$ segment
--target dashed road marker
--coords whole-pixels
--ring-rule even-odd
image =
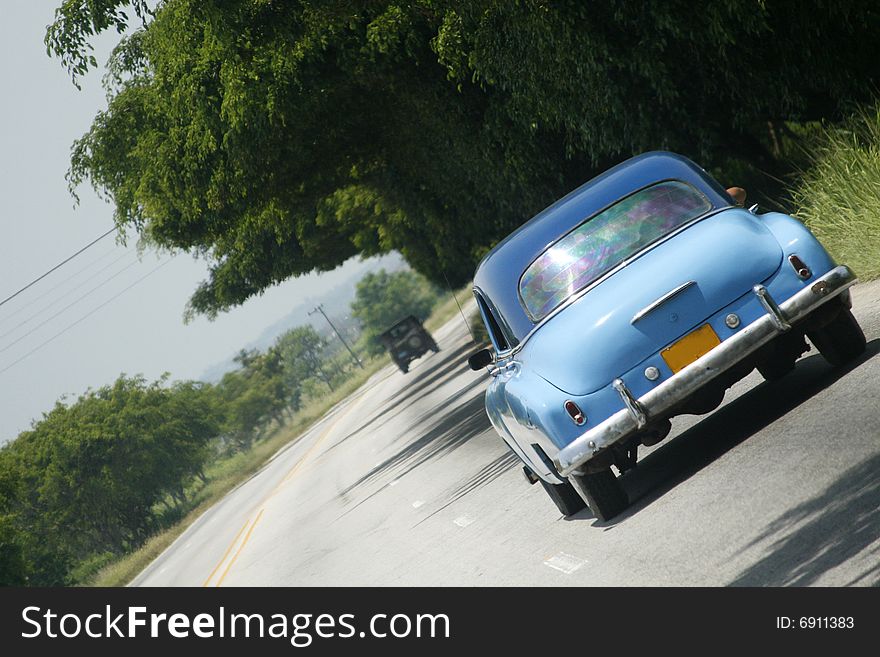
[[[560,552],[544,561],[544,565],[559,571],[565,574],[571,574],[587,563],[586,560],[564,552]]]
[[[467,514],[453,520],[453,523],[460,527],[465,527],[475,522],[475,518]]]

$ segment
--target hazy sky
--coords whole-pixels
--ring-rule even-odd
[[[326,292],[365,266],[354,260],[334,272],[290,280],[211,322],[201,318],[186,326],[181,319],[187,298],[206,275],[206,266],[183,253],[153,273],[169,256],[147,252],[139,262],[134,245],[116,247],[112,235],[0,309],[0,443],[15,436],[64,394],[76,394],[111,382],[122,372],[155,378],[168,370],[174,378],[197,378],[211,365],[224,360],[260,334],[265,327],[287,314],[300,300]],[[78,92],[57,60],[47,57],[42,38],[59,0],[1,0],[0,11],[0,300],[16,291],[112,227],[112,210],[87,187],[80,189],[81,204],[75,208],[65,181],[71,143],[87,130],[95,113],[106,105],[100,81],[103,69],[89,75]],[[117,36],[112,33],[97,41],[97,54],[102,62]]]

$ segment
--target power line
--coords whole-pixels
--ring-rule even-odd
[[[171,262],[174,258],[172,257],[159,265],[143,276],[138,279],[115,295],[92,310],[88,313],[69,325],[59,332],[19,358],[0,370],[0,374],[4,373],[65,333],[69,330],[82,322],[110,303],[154,273]]]
[[[57,303],[83,287],[102,273],[125,258],[132,253],[126,251],[119,257],[115,259],[94,273],[91,277],[86,279],[69,289],[65,291],[61,297],[54,299],[49,303],[45,305],[25,319],[21,321],[12,328],[0,335],[1,340],[37,317],[45,311],[50,309]],[[4,324],[11,319],[25,310],[36,304],[32,303],[19,309],[7,317],[0,319],[0,325]],[[56,291],[60,288],[53,288],[46,293],[35,299],[35,302]],[[127,269],[126,267],[105,280],[104,283],[108,282]],[[134,265],[139,260],[135,260],[129,267]],[[88,296],[89,292],[84,296]]]
[[[85,251],[89,248],[117,230],[115,226],[97,238],[38,277],[23,287],[0,302],[0,306],[5,304],[43,279]]]
[[[111,276],[94,287],[26,333],[0,349],[1,354],[19,342],[25,339],[51,321],[117,277],[132,267],[138,264],[139,260],[135,260]],[[9,335],[40,313],[37,313],[15,327],[0,336],[1,339]]]
[[[118,245],[114,245],[112,249],[104,253],[70,275],[65,280],[61,285],[51,288],[39,295],[30,299],[30,303],[9,311],[0,318],[0,325],[4,324],[16,316],[33,306],[37,302],[53,294],[63,287],[63,285],[69,283],[81,274],[112,255],[118,251]],[[126,250],[123,255],[113,261],[108,265],[95,272],[95,275],[100,273],[126,256],[130,252]]]

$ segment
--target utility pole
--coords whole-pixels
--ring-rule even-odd
[[[323,309],[323,304],[318,304],[313,310],[308,312],[309,316],[319,311],[335,333],[339,339],[349,352],[354,360],[362,370],[364,367],[360,360],[352,349],[347,343],[335,326],[331,321]]]

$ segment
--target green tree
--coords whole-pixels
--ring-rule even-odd
[[[47,35],[47,45],[76,77],[92,66],[87,45],[92,34],[124,24],[123,8],[133,6],[147,24],[120,42],[108,66],[109,105],[72,149],[71,185],[88,180],[114,202],[117,223],[160,247],[192,251],[211,259],[211,276],[194,292],[189,310],[213,315],[293,275],[331,269],[351,257],[398,250],[416,270],[436,282],[465,283],[484,252],[535,212],[607,166],[639,151],[667,147],[732,172],[743,164],[779,175],[779,139],[788,122],[832,118],[849,104],[867,99],[878,83],[880,5],[853,0],[832,3],[738,0],[700,5],[678,0],[663,3],[475,0],[356,1],[166,0],[151,14],[142,0],[64,1]]]
[[[0,586],[20,586],[27,583],[27,571],[23,553],[14,524],[14,519],[9,515],[0,515]]]
[[[94,49],[88,40],[95,35],[110,28],[121,34],[129,27],[129,15],[124,9],[129,6],[144,23],[152,13],[147,0],[64,0],[55,12],[55,20],[47,29],[45,43],[48,49],[58,55],[73,79],[74,83],[91,68],[97,67],[97,61],[91,53]]]
[[[69,406],[60,403],[0,453],[0,478],[14,480],[13,514],[0,512],[14,528],[31,584],[52,585],[69,583],[70,571],[78,563],[109,552],[117,555],[142,543],[157,525],[156,506],[169,494],[182,501],[184,484],[199,473],[208,454],[207,443],[217,435],[218,427],[203,389],[198,384],[180,383],[166,388],[165,379],[149,384],[141,377],[121,377],[113,384],[84,394]]]
[[[28,570],[25,559],[22,543],[22,537],[17,525],[15,508],[17,497],[17,490],[18,476],[14,466],[12,455],[7,446],[0,449],[0,586],[9,586],[22,585],[26,583]]]
[[[239,369],[224,375],[217,390],[224,418],[222,431],[230,439],[235,450],[244,450],[262,436],[272,422],[279,424],[283,421],[283,415],[299,409],[301,392],[298,386],[286,377],[281,355],[275,347],[264,353],[254,350],[241,350],[234,360],[240,365]]]
[[[388,274],[384,269],[366,274],[356,285],[356,296],[351,305],[352,313],[362,324],[367,341],[372,353],[380,353],[384,348],[375,338],[398,321],[409,315],[414,315],[423,322],[428,316],[439,298],[437,292],[425,278],[411,271],[400,271]]]
[[[276,340],[275,347],[279,354],[284,371],[284,375],[292,386],[300,384],[310,378],[318,379],[328,386],[331,391],[334,389],[332,372],[327,369],[324,355],[328,342],[309,325],[296,327],[284,333]]]

